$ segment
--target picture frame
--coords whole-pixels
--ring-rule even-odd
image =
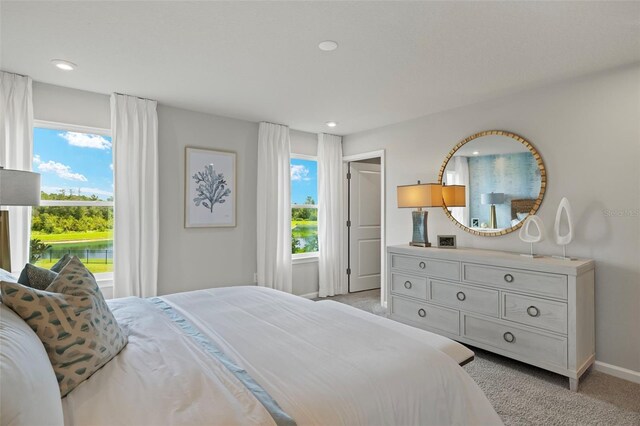
[[[236,214],[237,194],[236,153],[225,151],[192,147],[185,147],[185,194],[184,227],[189,228],[214,227],[236,227]]]
[[[455,249],[457,246],[456,239],[456,235],[438,235],[437,238],[437,243],[438,248]]]
[[[471,228],[476,228],[480,226],[480,222],[479,218],[471,218]]]

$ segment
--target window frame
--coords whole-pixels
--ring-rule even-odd
[[[33,129],[38,128],[91,134],[105,136],[112,138],[112,133],[110,129],[70,124],[65,123],[41,120],[33,120]],[[51,200],[40,200],[40,207],[57,207],[61,206],[74,207],[110,207],[114,208],[115,204],[114,201],[106,201],[102,200],[96,201]],[[113,272],[94,273],[96,280],[101,288],[113,287]],[[31,234],[31,228],[28,233]]]
[[[310,262],[317,261],[319,255],[319,251],[314,252],[300,253],[292,253],[292,261],[295,263],[305,263]],[[298,154],[290,153],[290,166],[291,164],[291,160],[296,159],[312,161],[318,162],[317,156],[308,155],[304,154]],[[290,203],[291,209],[296,208],[314,208],[319,211],[318,201],[316,199],[316,204],[298,204]],[[290,183],[291,186],[291,180]]]

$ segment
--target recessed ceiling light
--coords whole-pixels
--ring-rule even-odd
[[[333,128],[337,126],[337,122],[331,121],[327,122],[326,121],[326,125],[329,127]]]
[[[475,155],[479,155],[479,151],[473,151],[473,153],[471,154]]]
[[[320,42],[318,46],[320,50],[325,51],[332,51],[337,49],[338,47],[338,43],[334,41],[328,40]]]
[[[66,71],[71,71],[76,69],[77,65],[71,62],[65,60],[57,59],[52,59],[51,62],[54,65],[59,69]]]

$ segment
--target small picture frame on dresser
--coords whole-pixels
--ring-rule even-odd
[[[471,218],[471,228],[478,228],[480,226],[480,222],[479,218]]]
[[[438,248],[441,248],[454,249],[457,247],[456,242],[456,236],[454,235],[438,235],[437,238]]]

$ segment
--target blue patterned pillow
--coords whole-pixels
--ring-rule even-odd
[[[63,257],[58,260],[50,269],[52,271],[58,273],[62,270],[71,259],[72,257],[68,254],[64,254]]]
[[[127,343],[127,335],[117,322],[109,309],[95,280],[78,258],[74,256],[46,290],[42,291],[15,283],[1,282],[0,286],[3,296],[3,303],[19,315],[35,332],[43,343],[54,370],[62,398],[119,353]]]
[[[56,272],[27,263],[21,273],[17,282],[26,286],[41,290],[45,290],[53,281],[58,275]]]

